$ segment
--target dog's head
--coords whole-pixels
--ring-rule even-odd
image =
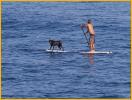
[[[53,44],[53,40],[49,40],[50,45],[52,42]]]

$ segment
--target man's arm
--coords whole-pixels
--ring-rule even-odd
[[[90,32],[89,31],[89,27],[87,23],[86,25],[86,29],[87,29],[86,33]]]

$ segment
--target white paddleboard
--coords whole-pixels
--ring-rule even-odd
[[[57,50],[52,50],[48,49],[45,51],[50,52],[61,52],[59,53],[63,52],[61,53],[66,52],[67,52],[69,51]]]
[[[85,54],[111,54],[113,52],[109,51],[93,51],[85,52],[85,51],[80,53]]]

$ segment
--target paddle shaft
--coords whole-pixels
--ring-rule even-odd
[[[88,37],[87,39],[87,37],[83,29],[82,28],[83,33],[88,44],[89,47]]]

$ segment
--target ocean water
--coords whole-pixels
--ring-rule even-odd
[[[129,98],[130,96],[130,6],[129,2],[67,2],[69,3],[63,2],[3,2],[2,5],[2,97],[5,98]],[[96,41],[95,46],[97,51],[112,51],[112,54],[107,54],[83,55],[79,52],[89,50],[87,46],[85,38],[80,28],[80,24],[85,23],[89,19],[93,20],[94,27],[96,34]],[[52,54],[45,51],[49,46],[48,39],[62,40],[64,48],[67,53],[54,53]]]

